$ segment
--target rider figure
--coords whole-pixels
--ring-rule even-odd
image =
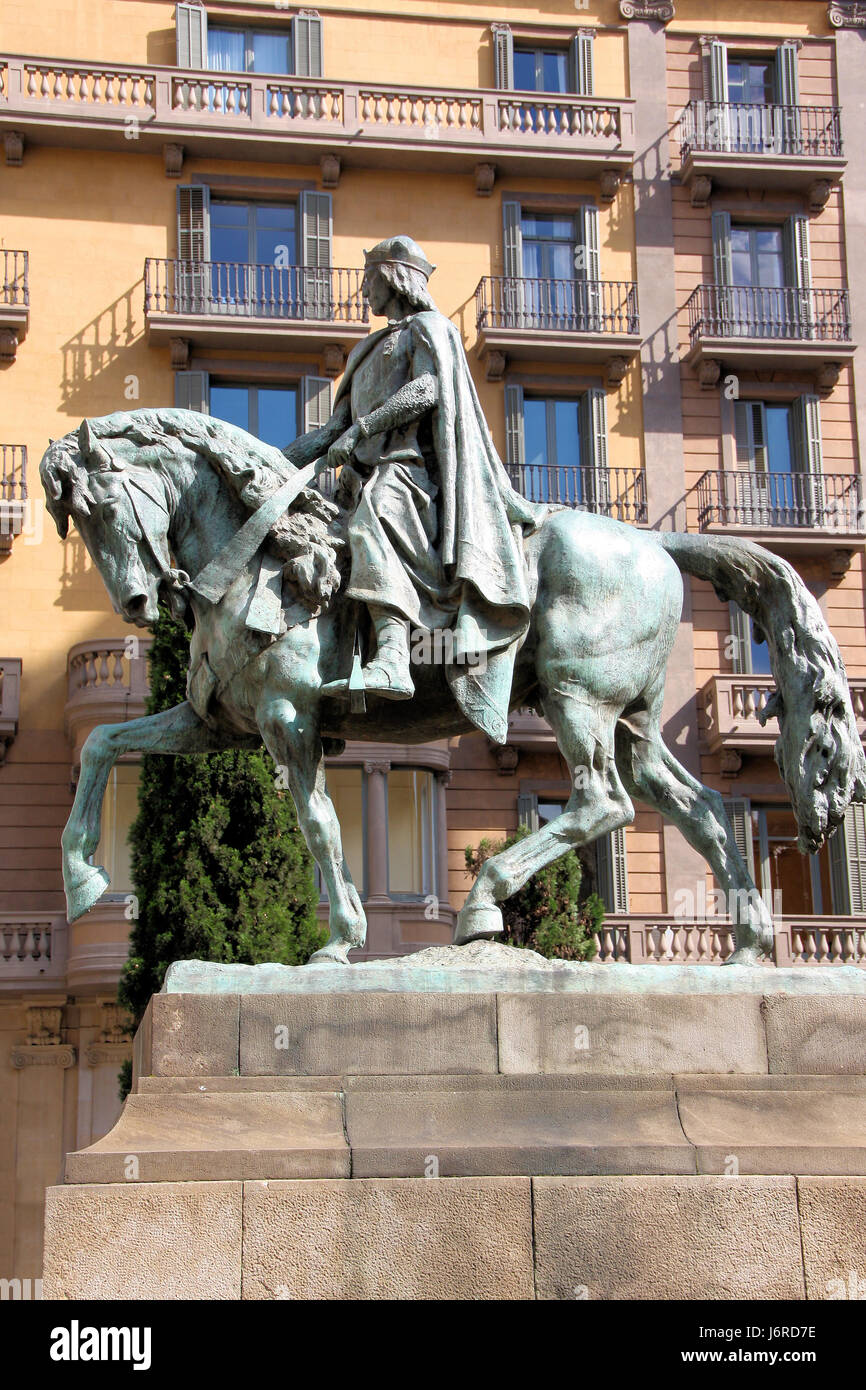
[[[330,443],[327,466],[342,469],[338,497],[355,503],[348,527],[352,571],[347,596],[367,604],[375,630],[376,653],[363,669],[365,690],[389,699],[408,699],[413,692],[407,627],[428,632],[452,628],[445,675],[465,715],[497,742],[505,741],[514,658],[528,628],[530,604],[522,538],[542,521],[547,509],[530,503],[514,490],[493,445],[468,368],[458,329],[436,309],[426,286],[433,267],[413,239],[400,234],[365,252],[364,292],[375,315],[387,318],[386,327],[372,333],[351,352],[326,433]],[[297,462],[299,450],[286,451]]]

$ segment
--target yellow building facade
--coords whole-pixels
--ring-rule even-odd
[[[848,0],[675,0],[549,0],[484,9],[468,0],[297,5],[237,0],[172,5],[164,0],[81,0],[49,7],[7,0],[0,21],[0,445],[0,754],[0,1278],[39,1276],[43,1189],[60,1176],[63,1154],[105,1134],[117,1116],[116,1071],[129,1046],[113,1002],[133,910],[124,841],[135,804],[135,762],[120,764],[108,795],[102,847],[113,890],[78,924],[65,921],[59,847],[84,739],[92,726],[143,712],[147,650],[116,616],[78,535],[59,540],[41,501],[37,467],[48,441],[115,409],[176,404],[223,415],[280,444],[323,418],[351,346],[370,330],[360,289],[365,247],[408,231],[437,266],[430,291],[460,331],[494,440],[515,481],[530,497],[596,509],[643,527],[751,535],[790,558],[811,588],[844,652],[857,714],[866,730],[861,432],[866,426],[866,370],[856,346],[866,315],[866,267],[857,262],[866,197],[866,152],[858,149],[866,68],[866,18]],[[547,725],[534,711],[515,711],[505,749],[478,735],[419,748],[351,744],[329,769],[351,863],[367,904],[371,954],[384,956],[447,940],[468,887],[463,849],[557,815],[570,787]],[[779,963],[859,959],[866,943],[866,829],[859,811],[814,862],[795,857],[793,822],[758,713],[773,689],[762,645],[743,618],[692,581],[669,678],[666,738],[689,770],[723,794],[759,887],[775,905]],[[602,958],[722,960],[730,945],[724,920],[706,916],[712,881],[678,833],[640,806],[633,824],[586,855],[586,872],[607,902]]]

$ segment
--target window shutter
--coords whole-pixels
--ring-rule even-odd
[[[603,901],[608,912],[614,914],[627,914],[629,910],[629,901],[625,833],[624,828],[620,828],[598,839],[595,846],[598,892]]]
[[[178,245],[178,259],[190,261],[207,261],[209,257],[209,188],[205,185],[182,185],[177,188]]]
[[[292,19],[292,31],[294,70],[295,75],[314,78],[321,78],[323,74],[323,31],[321,18],[315,10],[302,11]]]
[[[594,388],[587,391],[582,398],[580,412],[581,438],[581,471],[584,482],[584,499],[590,511],[608,514],[610,504],[608,460],[606,393],[603,389]],[[556,460],[561,463],[566,460]]]
[[[584,30],[575,35],[571,44],[572,87],[575,94],[582,96],[592,96],[594,89],[594,35],[592,30]]]
[[[727,45],[723,42],[715,39],[710,41],[706,68],[707,90],[707,100],[716,103],[728,103],[729,99]]]
[[[795,106],[799,104],[798,73],[798,46],[796,42],[786,41],[781,44],[776,55],[776,71],[778,102],[782,105]]]
[[[523,388],[518,385],[506,385],[505,390],[506,444],[506,460],[513,481],[519,487],[523,487],[520,472],[525,463],[524,424],[524,397]]]
[[[306,191],[301,196],[301,252],[303,264],[304,306],[304,317],[324,319],[332,318],[331,291],[332,240],[332,199],[329,193]]]
[[[512,29],[504,24],[492,25],[495,71],[495,84],[497,89],[510,90],[514,89],[514,45]]]
[[[304,376],[303,382],[304,432],[318,429],[327,424],[331,414],[331,381],[327,378]]]
[[[202,4],[178,3],[175,10],[176,26],[176,46],[177,64],[179,68],[198,70],[206,69],[208,64],[207,43],[207,12]]]
[[[830,838],[829,845],[833,910],[836,915],[863,914],[866,910],[866,807],[855,802],[846,811],[844,823]]]
[[[812,284],[809,227],[809,218],[803,214],[795,214],[786,219],[784,227],[784,235],[786,270],[786,276],[789,285],[802,289],[810,289]]]
[[[525,826],[531,831],[539,830],[538,807],[538,798],[536,794],[520,794],[518,798],[518,822],[521,827]]]
[[[731,286],[733,278],[731,247],[731,213],[720,211],[713,211],[712,216],[713,261],[716,286]]]
[[[755,882],[755,869],[751,821],[751,806],[748,798],[726,798],[725,807],[733,833],[736,845],[746,864],[751,880]]]
[[[802,524],[820,525],[824,517],[824,492],[821,480],[823,475],[823,457],[819,397],[812,395],[804,395],[796,399],[793,406],[794,437],[797,470],[806,475],[802,485],[803,496],[802,509],[805,514],[802,518]]]
[[[520,202],[503,200],[503,266],[505,276],[511,278],[521,277],[523,272],[522,251],[522,232],[521,227],[522,211]]]
[[[736,603],[731,602],[729,606],[730,610],[730,625],[732,640],[732,666],[734,674],[748,674],[751,667],[751,649],[749,617]]]
[[[599,214],[597,206],[586,204],[580,207],[576,216],[578,248],[580,254],[575,257],[575,277],[580,286],[576,292],[577,324],[579,330],[600,332],[602,327],[601,317],[600,286]]]
[[[209,377],[207,372],[188,370],[175,372],[175,407],[209,414]]]

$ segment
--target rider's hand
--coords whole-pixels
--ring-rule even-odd
[[[327,457],[327,467],[337,469],[351,462],[355,449],[364,437],[357,423],[345,431],[337,441],[329,449]]]

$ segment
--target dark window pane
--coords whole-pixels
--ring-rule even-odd
[[[531,91],[536,89],[536,56],[534,50],[522,50],[516,49],[514,55],[514,76],[516,89],[524,91]]]
[[[252,34],[253,69],[258,73],[287,74],[292,71],[290,60],[290,41],[286,35],[267,31],[259,31]]]
[[[545,400],[525,400],[524,409],[525,457],[528,465],[545,465],[547,460],[546,409]]]
[[[258,402],[258,422],[257,437],[264,442],[283,449],[297,437],[297,391],[291,388],[260,387],[251,389],[257,390]]]
[[[249,387],[216,385],[212,384],[210,390],[210,413],[217,418],[238,426],[246,430],[250,428],[249,415]]]
[[[563,93],[567,91],[567,69],[566,54],[562,52],[548,52],[542,53],[542,91],[553,93]]]

